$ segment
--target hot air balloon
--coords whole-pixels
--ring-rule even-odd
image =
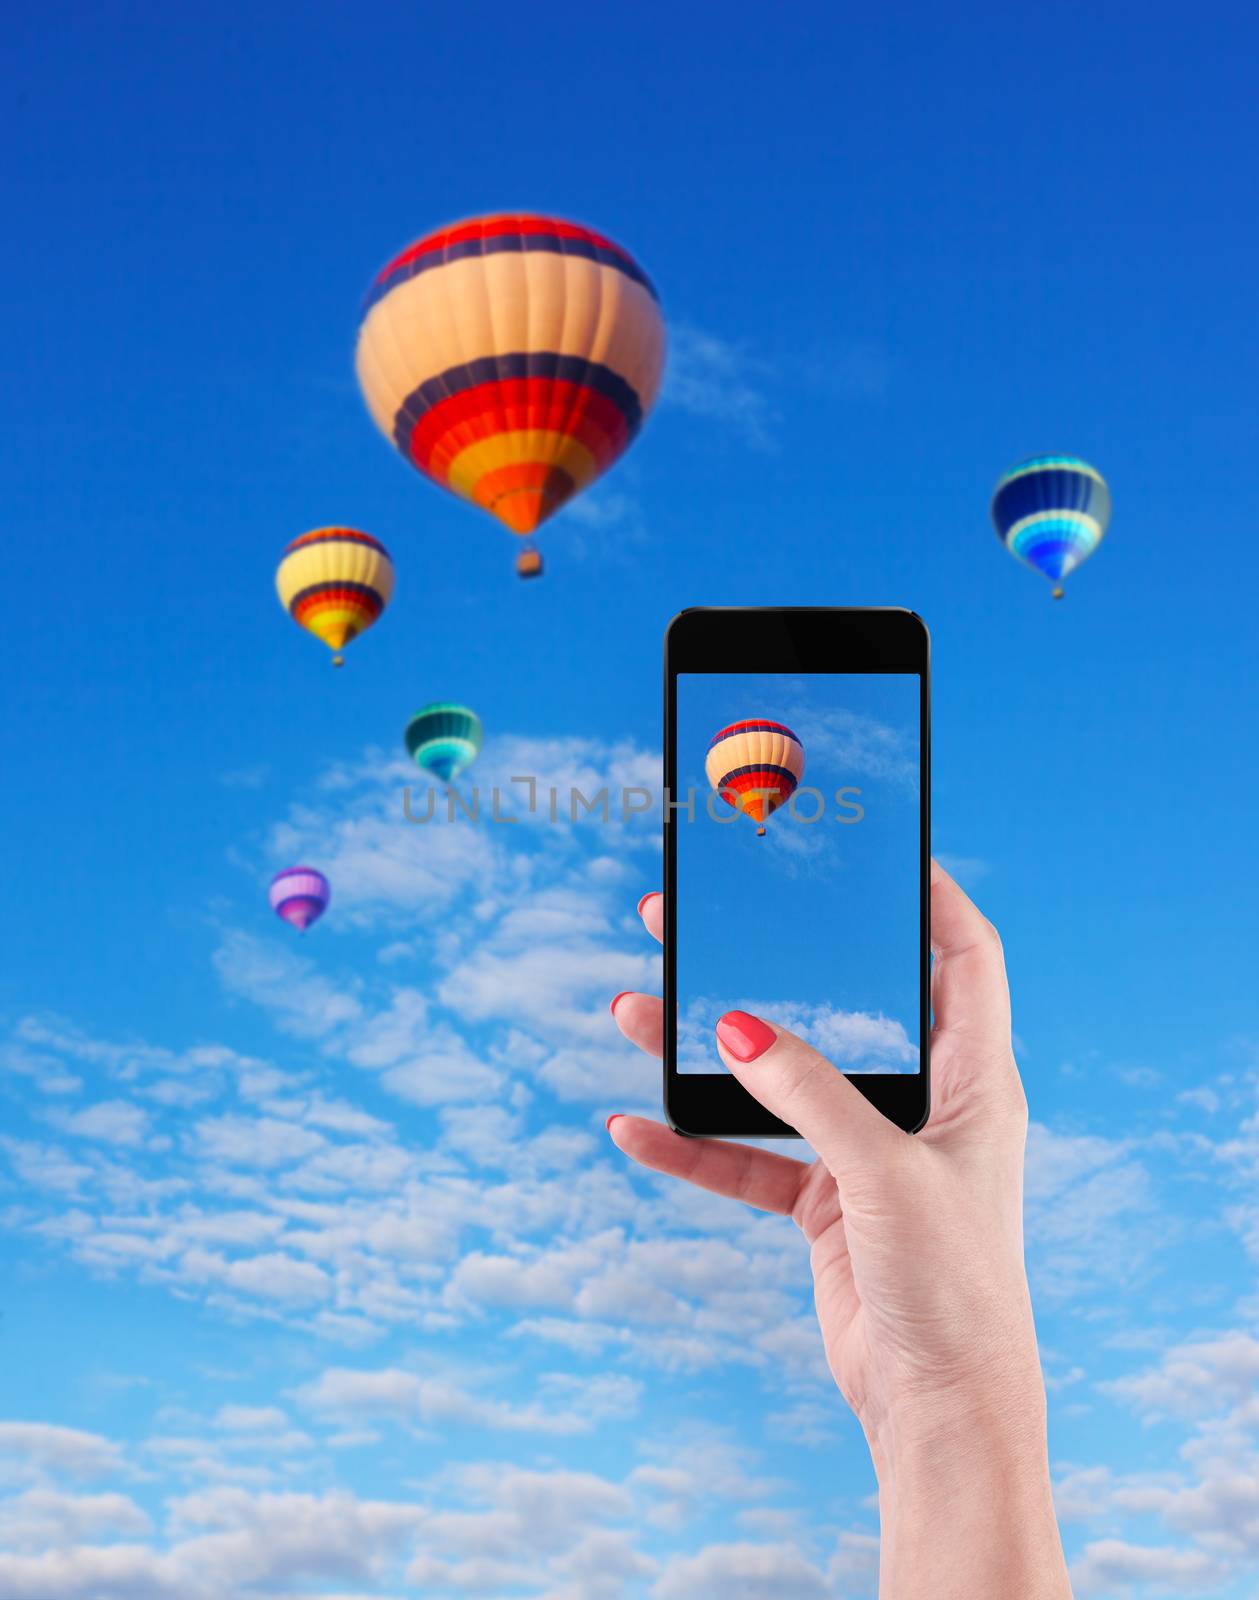
[[[1099,471],[1077,457],[1048,455],[1029,458],[1010,468],[999,481],[993,495],[991,514],[998,536],[1013,555],[1054,582],[1053,599],[1063,598],[1062,580],[1094,552],[1105,533],[1112,513],[1109,489]]]
[[[450,784],[471,765],[483,744],[483,729],[479,717],[467,707],[450,703],[433,703],[423,707],[414,714],[407,726],[404,737],[407,749],[419,767],[435,775],[443,783]]]
[[[271,906],[278,916],[302,932],[322,916],[330,900],[330,886],[325,876],[316,869],[305,866],[294,866],[277,873],[271,883],[269,893]]]
[[[390,601],[394,584],[394,565],[380,541],[365,533],[345,527],[326,527],[303,534],[288,546],[275,576],[279,599],[296,621],[334,650],[333,665],[343,665],[342,648],[376,621]]]
[[[483,508],[524,538],[610,467],[634,439],[657,395],[664,363],[665,331],[656,293],[647,276],[625,249],[586,227],[548,217],[512,214],[476,218],[440,229],[410,246],[381,270],[368,293],[357,340],[356,369],[368,409],[382,432],[411,464],[438,484]],[[538,574],[541,560],[530,546],[516,562],[521,577]]]
[[[764,821],[792,796],[804,771],[805,751],[797,735],[783,723],[761,719],[738,721],[719,730],[711,740],[706,760],[706,777],[724,800],[758,822],[757,836],[765,836]]]

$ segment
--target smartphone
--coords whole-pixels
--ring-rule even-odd
[[[911,1133],[925,1125],[929,1108],[929,636],[920,616],[899,608],[694,608],[672,619],[665,640],[664,997],[666,1018],[664,1100],[667,1122],[684,1135],[730,1137],[793,1136],[795,1131],[768,1113],[725,1068],[716,1052],[714,1025],[727,1010],[745,1010],[787,1027],[813,1044],[890,1119]]]

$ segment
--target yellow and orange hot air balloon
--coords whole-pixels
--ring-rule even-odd
[[[390,601],[394,585],[394,566],[384,546],[371,535],[345,527],[324,527],[299,536],[287,548],[275,576],[280,602],[295,620],[334,651],[333,665],[343,665],[342,648],[375,622]]]
[[[664,365],[665,330],[655,289],[629,253],[604,236],[578,225],[541,215],[488,215],[440,229],[415,243],[380,270],[367,297],[356,349],[356,370],[369,411],[381,430],[416,468],[444,488],[484,508],[519,536],[526,536],[611,466],[633,440],[657,395]],[[537,575],[541,560],[530,546],[516,563],[521,576]]]
[[[765,836],[764,821],[794,794],[804,770],[805,750],[797,735],[783,723],[764,719],[748,719],[725,726],[712,737],[706,760],[706,777],[725,801],[758,822],[757,836]]]

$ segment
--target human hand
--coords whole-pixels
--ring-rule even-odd
[[[932,978],[931,1117],[922,1133],[910,1137],[881,1115],[847,1079],[807,1043],[769,1022],[730,1012],[716,1024],[720,1059],[754,1097],[807,1140],[819,1158],[807,1164],[758,1147],[684,1137],[649,1119],[618,1114],[609,1120],[609,1133],[622,1152],[646,1166],[794,1220],[810,1243],[816,1306],[830,1372],[864,1427],[879,1478],[884,1534],[883,1595],[1011,1593],[1056,1597],[1069,1592],[1048,1490],[1043,1388],[1023,1259],[1022,1178],[1028,1109],[1011,1048],[1009,997],[999,936],[952,879],[933,863],[931,883]],[[663,1053],[663,1011],[660,999],[628,992],[613,1000],[613,1014],[624,1035],[653,1056]],[[987,1551],[980,1533],[994,1518],[1019,1523],[1020,1537]],[[639,903],[645,926],[661,939],[664,901],[657,893]]]

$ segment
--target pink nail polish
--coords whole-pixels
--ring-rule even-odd
[[[624,991],[617,994],[610,1003],[610,1010],[614,1016],[616,1007],[620,1000],[633,991]]]
[[[612,1113],[607,1118],[605,1124],[606,1130],[610,1133],[612,1123],[623,1114],[617,1113]]]
[[[637,908],[637,913],[641,916],[643,908],[647,901],[660,893],[660,891],[649,891],[639,900]]]
[[[719,1041],[736,1060],[745,1064],[757,1059],[775,1042],[776,1036],[773,1030],[762,1020],[748,1013],[736,1010],[725,1014],[716,1024],[716,1033]]]

